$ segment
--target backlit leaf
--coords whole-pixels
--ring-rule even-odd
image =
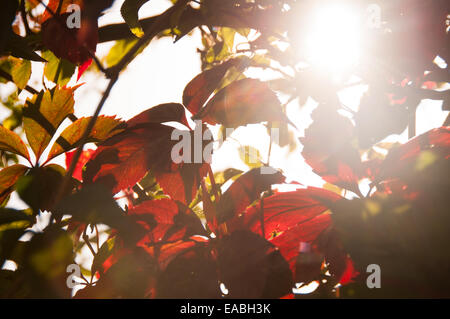
[[[301,242],[311,243],[326,229],[331,225],[331,220],[330,215],[326,213],[329,208],[327,204],[340,200],[342,197],[332,192],[317,188],[310,187],[306,189],[301,189],[292,192],[278,193],[262,199],[255,205],[248,208],[245,213],[240,214],[235,218],[228,221],[227,224],[229,230],[242,229],[248,229],[260,235],[264,232],[264,237],[279,248],[280,252],[289,263],[293,271],[295,268],[295,261],[299,250],[299,246]]]
[[[82,180],[82,176],[83,168],[92,156],[94,154],[95,150],[91,149],[86,149],[88,150],[83,150],[79,158],[75,167],[75,169],[72,176],[73,177],[81,181]],[[76,153],[76,150],[71,151],[66,153],[66,168],[68,169],[70,166],[73,159],[75,153]]]
[[[0,125],[0,149],[6,151],[14,153],[20,155],[29,160],[29,154],[27,149],[25,145],[18,135],[12,131],[9,130]]]
[[[267,121],[277,121],[284,122],[289,121],[282,111],[280,103],[275,93],[269,89],[268,85],[258,80],[249,78],[236,81],[227,86],[212,97],[203,109],[201,109],[192,119],[201,119],[207,123],[212,124],[221,124],[229,128],[233,128],[249,124]]]
[[[116,135],[107,140],[99,146],[89,162],[87,164],[83,177],[83,181],[94,182],[99,182],[106,185],[114,194],[125,188],[133,186],[137,182],[145,175],[147,171],[153,169],[158,170],[170,166],[171,160],[170,155],[172,147],[170,142],[170,138],[173,128],[160,124],[150,123],[141,128],[129,128],[123,132]]]
[[[48,156],[47,161],[55,157],[64,152],[69,151],[79,146],[80,140],[86,129],[91,118],[90,116],[85,118],[80,118],[67,127],[58,138],[52,147]],[[123,131],[124,122],[113,117],[109,116],[99,116],[96,121],[88,137],[87,142],[93,142],[95,143],[102,142],[114,135]]]
[[[200,109],[218,86],[228,69],[234,65],[236,61],[234,60],[230,60],[219,65],[205,71],[199,74],[190,81],[185,88],[183,92],[183,103],[186,107],[193,115],[197,114]]]
[[[125,0],[121,7],[120,11],[122,16],[132,32],[132,33],[138,37],[141,37],[144,33],[141,26],[139,22],[138,12],[141,6],[149,0]]]
[[[183,124],[187,127],[189,127],[185,114],[185,109],[182,104],[176,103],[163,103],[165,104],[160,104],[140,113],[140,114],[127,121],[127,126],[130,127],[135,126],[139,124],[152,123],[161,123],[175,121]]]
[[[42,53],[43,58],[44,58],[48,61],[45,65],[44,70],[44,74],[47,79],[61,86],[66,85],[70,80],[75,71],[76,66],[74,64],[63,58],[60,59],[54,55],[51,51],[47,50]]]
[[[217,218],[219,223],[224,222],[233,217],[243,212],[246,208],[248,206],[260,196],[263,191],[269,190],[272,184],[278,184],[284,182],[285,178],[280,172],[276,172],[273,174],[264,174],[261,168],[255,168],[238,177],[222,196],[217,207]]]
[[[57,86],[54,90],[49,90],[34,97],[34,101],[28,101],[27,106],[23,109],[24,117],[24,128],[28,141],[38,160],[49,143],[57,128],[68,115],[74,113],[74,91],[77,87],[71,88],[61,87]]]
[[[90,2],[85,6],[81,5],[82,12],[81,27],[69,28],[67,21],[72,12],[67,12],[67,6],[61,12],[57,13],[55,7],[57,8],[59,3],[52,2],[53,7],[47,7],[57,14],[55,16],[48,9],[44,13],[42,27],[42,41],[46,47],[52,51],[57,57],[66,59],[74,64],[79,65],[91,59],[96,50],[96,46],[98,41],[98,30],[97,19],[100,12],[89,12],[89,5],[94,4]],[[64,7],[74,2],[77,2],[78,5],[83,4],[78,1],[65,1]]]
[[[128,211],[129,218],[143,225],[148,232],[146,236],[139,241],[138,245],[146,249],[153,244],[160,242],[174,242],[181,239],[185,239],[193,235],[205,235],[205,231],[198,217],[190,209],[183,208],[171,199],[165,198],[166,199],[149,200],[144,202],[139,205],[134,207]]]
[[[324,104],[317,107],[312,114],[313,122],[305,131],[305,137],[299,139],[303,145],[302,155],[307,163],[312,167],[314,172],[320,176],[326,181],[359,194],[358,182],[359,176],[363,176],[360,156],[358,150],[352,143],[354,129],[350,120],[340,115],[333,109]]]
[[[14,82],[17,86],[18,88],[23,89],[25,88],[31,75],[31,62],[28,60],[14,60],[13,67],[11,71],[11,74]]]
[[[23,165],[17,164],[11,166],[3,168],[0,172],[0,204],[2,204],[9,195],[14,189],[14,185],[19,178],[24,175],[29,168]]]

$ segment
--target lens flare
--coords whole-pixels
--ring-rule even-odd
[[[359,44],[359,17],[350,7],[331,5],[324,7],[320,7],[314,10],[307,36],[305,40],[305,50],[307,62],[313,66],[325,69],[335,73],[339,73],[349,69],[357,64],[360,55]]]

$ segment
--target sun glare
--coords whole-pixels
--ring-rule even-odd
[[[316,67],[323,68],[334,73],[339,73],[344,71],[355,65],[358,61],[359,57],[359,26],[358,15],[350,7],[334,5],[334,6],[318,7],[313,14],[307,36],[305,46],[307,62]]]

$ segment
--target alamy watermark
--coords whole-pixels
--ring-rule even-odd
[[[366,284],[369,289],[377,288],[381,288],[381,267],[377,264],[371,264],[367,266],[366,271],[366,272],[371,274],[366,278]]]
[[[67,8],[67,13],[70,13],[66,20],[66,24],[69,29],[77,28],[81,28],[81,9],[79,5],[75,4],[69,4]]]

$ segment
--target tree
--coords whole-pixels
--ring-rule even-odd
[[[84,287],[76,291],[75,298],[230,298],[449,297],[450,257],[447,247],[450,219],[448,212],[450,137],[448,116],[442,126],[416,136],[416,110],[421,100],[440,100],[443,110],[449,111],[448,64],[450,60],[448,26],[449,2],[444,0],[346,1],[274,0],[177,0],[160,15],[138,20],[138,11],[148,0],[125,0],[120,10],[125,22],[98,27],[98,19],[114,0],[6,0],[1,11],[0,76],[3,83],[14,82],[16,89],[3,104],[12,111],[0,127],[1,172],[0,178],[0,265],[12,260],[17,268],[0,270],[0,297],[71,298],[72,271],[78,269]],[[203,71],[186,84],[181,101],[156,105],[126,121],[100,114],[109,93],[128,64],[156,37],[172,37],[176,42],[195,29],[201,32],[203,47],[199,50]],[[339,72],[340,82],[333,79],[340,60],[308,55],[309,23],[316,9],[336,3],[340,6],[350,5],[371,22],[362,29],[366,38],[358,62]],[[249,169],[245,172],[234,168],[213,172],[210,157],[215,142],[232,138],[227,130],[253,124],[265,127],[269,134],[257,138],[270,140],[267,161],[252,146],[241,146],[240,152]],[[304,160],[326,183],[321,189],[301,180],[287,183],[281,167],[270,167],[271,150],[274,143],[289,149],[300,143]],[[74,114],[76,86],[66,86],[76,71],[78,81],[84,72],[100,72],[109,81],[92,117],[78,118]],[[318,104],[311,114],[312,122],[298,141],[294,137],[299,119],[288,118],[285,107],[293,101],[302,106],[310,98]],[[356,111],[344,106],[337,93],[354,83],[368,85]],[[42,80],[53,85],[37,91],[30,83],[31,62],[44,64]],[[106,63],[95,55],[97,43],[115,41]],[[270,70],[277,75],[267,82],[247,75],[250,69]],[[5,206],[14,191],[30,208],[20,210]],[[403,144],[386,143],[384,138],[408,130],[409,140]],[[75,261],[87,248],[94,257],[87,270]],[[339,54],[329,46],[333,39],[328,38],[319,48],[333,58]],[[296,290],[313,282],[318,286],[311,294],[292,294]],[[23,90],[33,95],[21,106],[17,95]],[[325,22],[327,34],[345,22]],[[62,154],[66,159],[66,168],[53,162]],[[281,191],[275,185],[293,186],[292,191]],[[361,190],[364,182],[370,183],[369,192]],[[65,118],[73,122],[65,128],[61,126]],[[95,143],[95,149],[85,149],[86,143]],[[219,136],[210,132],[219,126]],[[368,275],[374,284],[366,285]],[[358,82],[348,82],[356,75]]]

